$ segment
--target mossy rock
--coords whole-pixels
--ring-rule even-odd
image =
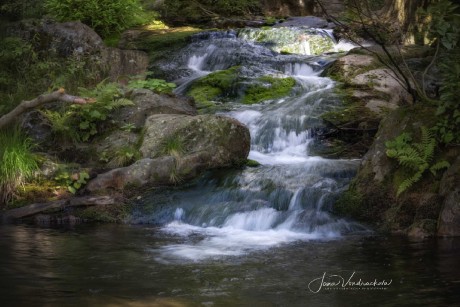
[[[257,79],[258,83],[249,85],[245,91],[245,95],[242,102],[246,104],[251,104],[263,102],[263,101],[281,98],[289,94],[295,85],[296,83],[295,79],[291,77],[283,78],[278,78],[271,76],[264,76]]]
[[[257,161],[249,159],[247,159],[246,162],[246,166],[249,167],[259,167],[261,164]]]
[[[247,104],[252,104],[274,99],[282,98],[290,93],[296,83],[295,79],[291,77],[284,78],[280,78],[268,75],[253,79],[241,76],[241,66],[235,66],[228,69],[214,72],[194,82],[187,94],[194,98],[198,109],[202,109],[211,108],[217,105],[217,103],[224,103],[230,101],[237,101]]]
[[[232,98],[236,98],[236,84],[243,80],[240,76],[240,66],[235,66],[228,69],[214,72],[196,81],[190,88],[187,94],[193,98],[194,98],[198,109],[208,108],[215,105],[214,100],[227,100]]]

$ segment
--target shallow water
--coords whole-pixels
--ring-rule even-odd
[[[162,259],[163,248],[176,244],[186,244],[198,239],[193,236],[187,238],[162,231],[156,227],[117,225],[81,225],[71,229],[59,229],[41,228],[22,225],[0,225],[0,296],[2,306],[284,306],[455,306],[460,300],[460,239],[444,239],[421,241],[413,241],[398,237],[372,236],[348,236],[334,240],[297,241],[273,246],[268,250],[255,251],[239,256],[221,256],[212,259],[197,261],[181,258]],[[375,288],[359,289],[350,286],[318,289],[318,283],[313,281],[323,276],[324,272],[348,278],[354,273],[352,281],[392,280],[385,290]]]

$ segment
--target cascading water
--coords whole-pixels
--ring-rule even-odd
[[[214,172],[205,176],[189,188],[152,194],[143,205],[154,204],[151,213],[139,212],[133,217],[134,221],[162,225],[162,230],[176,240],[175,244],[168,243],[155,251],[160,262],[181,259],[199,260],[207,258],[241,254],[299,240],[332,239],[342,235],[366,230],[362,225],[333,216],[330,212],[330,206],[347,185],[354,174],[359,160],[331,160],[309,155],[309,143],[314,139],[313,132],[322,125],[320,114],[337,106],[338,101],[333,92],[334,81],[319,76],[324,66],[333,60],[334,55],[304,56],[316,53],[335,51],[337,45],[329,32],[286,28],[265,31],[252,29],[224,32],[212,32],[198,35],[188,47],[178,53],[171,62],[159,64],[179,85],[177,93],[184,93],[194,80],[211,72],[239,65],[243,67],[242,71],[248,79],[265,75],[290,76],[295,78],[297,84],[293,94],[279,99],[253,105],[227,104],[227,110],[223,114],[237,119],[249,127],[251,135],[251,150],[249,158],[258,161],[262,166],[242,170]],[[298,51],[309,41],[309,49],[299,54],[279,54],[287,46],[290,51]],[[320,41],[323,47],[318,47]]]

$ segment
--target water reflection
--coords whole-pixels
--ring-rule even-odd
[[[398,237],[346,237],[340,240],[290,243],[288,247],[274,248],[237,257],[223,257],[198,263],[187,261],[164,264],[156,260],[162,248],[181,241],[186,244],[194,239],[165,234],[156,228],[119,225],[78,226],[74,229],[44,229],[19,225],[1,225],[0,230],[0,295],[3,306],[221,306],[368,306],[372,305],[385,306],[453,306],[460,301],[459,287],[460,283],[460,239],[413,241]],[[353,274],[362,279],[393,279],[392,285],[386,290],[323,290],[316,294],[308,291],[308,283],[315,278],[322,276],[324,272],[346,276]]]

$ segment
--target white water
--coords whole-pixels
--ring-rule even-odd
[[[320,72],[311,65],[318,65],[317,59],[312,58],[307,61],[287,63],[279,73],[294,77],[299,85],[296,94],[276,100],[249,106],[243,105],[235,106],[234,110],[224,114],[237,119],[249,128],[252,142],[249,158],[257,161],[263,165],[255,169],[247,169],[228,181],[228,186],[212,186],[211,191],[195,192],[177,197],[175,210],[170,213],[174,220],[162,227],[162,231],[177,239],[179,243],[161,247],[158,260],[166,262],[176,259],[199,261],[209,258],[242,255],[252,251],[263,250],[296,241],[339,239],[344,233],[366,230],[362,226],[333,216],[324,208],[330,205],[332,196],[344,190],[348,179],[341,178],[340,171],[349,172],[356,168],[358,161],[346,160],[330,160],[309,155],[308,147],[314,139],[308,126],[312,118],[316,118],[329,103],[328,98],[334,86],[334,81],[319,76]],[[195,79],[211,72],[208,67],[224,67],[225,61],[242,50],[224,50],[225,40],[220,40],[220,49],[212,42],[192,52],[185,65],[194,72],[179,90],[183,90]],[[259,50],[263,56],[270,53],[249,42],[248,50]],[[287,205],[281,209],[277,193],[288,199]],[[335,45],[336,51],[352,46],[340,43]],[[229,46],[236,46],[236,38],[230,37]]]

